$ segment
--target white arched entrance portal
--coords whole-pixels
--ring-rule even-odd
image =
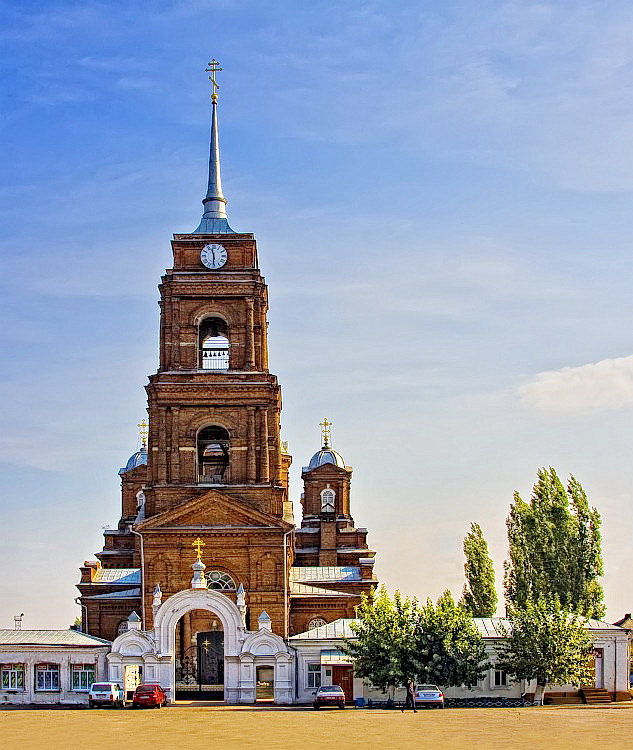
[[[257,665],[270,665],[274,670],[274,703],[292,703],[294,699],[294,661],[283,639],[270,631],[270,619],[266,613],[260,614],[258,631],[245,631],[241,612],[231,599],[218,591],[203,589],[187,589],[167,598],[156,611],[153,631],[139,631],[137,623],[128,621],[128,630],[117,637],[108,656],[111,680],[120,680],[127,664],[142,664],[144,681],[158,681],[166,690],[170,700],[175,697],[176,625],[182,616],[194,610],[207,610],[221,621],[224,634],[224,677],[225,699],[227,703],[254,703],[257,698]]]

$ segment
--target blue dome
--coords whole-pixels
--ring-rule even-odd
[[[146,465],[148,461],[147,448],[143,446],[133,454],[129,458],[125,467],[120,469],[119,474],[122,474],[129,471],[142,465]]]
[[[341,468],[345,468],[345,461],[339,453],[329,446],[324,446],[323,448],[313,455],[307,468],[308,470],[312,470],[326,464],[332,464]]]

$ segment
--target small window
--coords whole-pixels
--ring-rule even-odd
[[[90,687],[95,681],[95,668],[94,664],[73,664],[71,667],[71,691],[88,691]]]
[[[326,621],[324,618],[320,617],[316,617],[311,620],[308,624],[308,630],[314,629],[322,626],[326,625]]]
[[[307,688],[317,688],[321,686],[321,667],[320,663],[308,663],[307,666]]]
[[[38,691],[59,691],[59,665],[55,664],[39,664],[35,666],[35,689]]]
[[[117,629],[117,635],[120,635],[128,630],[128,624],[127,620],[123,620],[118,624]]]
[[[326,488],[321,493],[321,512],[329,512],[333,513],[335,510],[335,493],[332,489]]]
[[[0,668],[0,684],[2,690],[24,690],[24,664],[3,664]]]
[[[494,669],[494,687],[506,687],[508,683],[508,678],[506,672],[502,670]]]
[[[221,571],[210,571],[205,574],[207,581],[207,586],[209,589],[220,590],[236,590],[236,584],[230,575]]]

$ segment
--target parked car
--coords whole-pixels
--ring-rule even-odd
[[[345,697],[343,689],[338,685],[332,685],[328,686],[320,686],[314,693],[313,709],[317,710],[324,706],[336,706],[340,709],[345,709]]]
[[[125,704],[125,695],[123,690],[118,683],[108,682],[101,682],[99,683],[93,683],[90,688],[88,695],[88,702],[89,708],[104,705],[108,705],[116,707],[123,708]]]
[[[166,694],[161,686],[155,683],[147,683],[137,686],[132,699],[133,707],[138,708],[142,706],[160,708],[166,704],[167,700]]]
[[[444,708],[444,696],[439,687],[435,685],[430,685],[429,684],[416,686],[414,696],[416,705]]]

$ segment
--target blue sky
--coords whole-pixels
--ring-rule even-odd
[[[613,620],[630,610],[633,363],[631,269],[633,166],[633,6],[624,2],[360,2],[121,2],[75,2],[0,2],[3,104],[0,221],[2,336],[0,442],[2,449],[1,627],[11,627],[13,613],[26,612],[25,627],[63,627],[74,619],[77,567],[101,548],[101,527],[115,525],[119,512],[117,471],[136,446],[136,423],[144,416],[146,376],[156,369],[159,277],[170,264],[169,238],[196,227],[206,186],[210,88],[203,69],[211,56],[221,60],[220,123],[224,190],[232,227],[255,233],[270,294],[271,369],[280,377],[284,394],[283,431],[294,457],[292,495],[298,509],[300,467],[319,446],[319,421],[332,420],[334,445],[354,468],[352,509],[358,525],[368,527],[381,581],[412,595],[437,597],[446,586],[459,595],[463,580],[461,542],[472,520],[482,524],[500,575],[505,554],[505,518],[515,488],[527,497],[539,466],[577,475],[603,516],[608,614]]]

